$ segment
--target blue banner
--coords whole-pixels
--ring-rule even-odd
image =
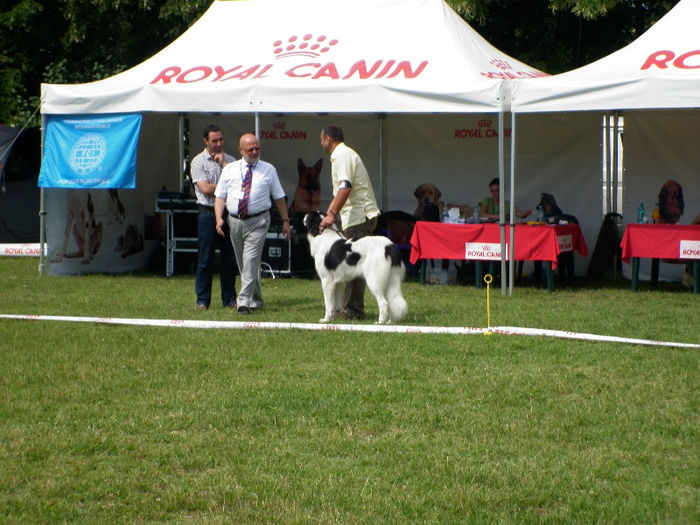
[[[141,114],[129,114],[127,115],[71,116],[64,117],[48,116],[43,157],[39,179],[38,187],[70,188],[135,188],[136,154],[141,122]]]

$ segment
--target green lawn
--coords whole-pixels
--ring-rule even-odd
[[[384,334],[290,330],[206,330],[0,319],[0,523],[657,523],[700,523],[700,426],[698,393],[700,350],[519,336]],[[699,297],[670,284],[657,291],[629,292],[626,282],[551,292],[519,287],[511,298],[491,292],[491,324],[543,328],[700,344]],[[221,307],[195,313],[192,275],[165,277],[148,273],[65,277],[37,276],[37,259],[0,258],[3,302],[0,313],[172,319],[242,320]],[[430,287],[407,281],[403,287],[409,306],[408,326],[486,326],[485,291],[463,286]],[[323,311],[320,283],[309,279],[264,279],[265,310],[244,320],[316,323]],[[376,306],[368,295],[369,316],[376,318]]]

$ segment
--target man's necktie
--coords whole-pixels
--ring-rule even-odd
[[[252,173],[253,165],[248,165],[248,169],[244,176],[242,183],[242,197],[239,201],[238,214],[239,218],[246,218],[248,213],[248,205],[250,194],[252,179]]]

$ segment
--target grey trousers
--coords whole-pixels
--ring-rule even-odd
[[[242,220],[229,216],[228,220],[231,239],[240,273],[240,288],[237,301],[238,306],[244,306],[254,309],[260,309],[264,306],[259,279],[260,273],[261,261],[264,245],[270,222],[270,212],[254,217]]]

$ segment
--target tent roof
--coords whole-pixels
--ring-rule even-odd
[[[504,79],[545,75],[493,48],[441,0],[216,0],[200,19],[178,39],[151,58],[129,70],[98,82],[70,85],[42,85],[42,114],[85,114],[135,112],[501,112],[501,85]]]
[[[700,33],[697,26],[700,19],[700,0],[682,0],[673,9],[636,40],[627,46],[593,63],[572,71],[543,78],[516,81],[512,91],[512,107],[514,112],[531,112],[678,108],[700,108]]]

